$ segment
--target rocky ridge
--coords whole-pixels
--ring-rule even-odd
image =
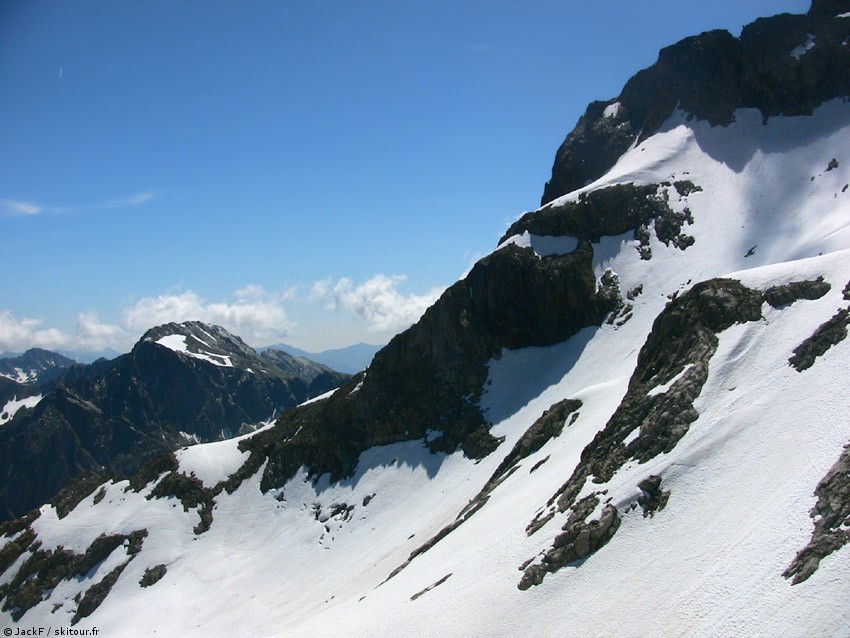
[[[744,28],[739,39],[724,30],[711,31],[685,39],[660,51],[658,61],[629,80],[617,98],[592,103],[557,151],[550,180],[546,183],[541,201],[544,205],[601,177],[630,146],[656,132],[677,107],[699,120],[706,120],[713,125],[727,125],[733,120],[735,109],[758,108],[765,119],[780,115],[807,115],[824,102],[837,96],[850,96],[850,78],[846,72],[850,59],[850,49],[845,44],[850,34],[850,19],[835,17],[850,12],[849,0],[816,0],[806,15],[785,14],[757,20]]]

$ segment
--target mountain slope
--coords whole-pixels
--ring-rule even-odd
[[[75,367],[68,371],[59,386],[38,403],[32,413],[0,430],[0,455],[7,477],[0,487],[0,513],[19,516],[53,497],[70,479],[86,471],[133,473],[152,457],[187,444],[231,438],[240,431],[342,383],[348,377],[325,369],[319,375],[312,372],[306,377],[280,370],[268,357],[262,357],[225,329],[196,322],[167,324],[148,331],[131,352],[101,366]]]
[[[273,349],[285,352],[297,357],[308,359],[327,366],[334,370],[351,374],[355,374],[367,368],[381,347],[364,343],[359,343],[347,347],[328,350],[316,353],[309,352],[284,344],[279,344],[262,350],[263,352]]]
[[[91,482],[61,513],[51,507],[9,526],[0,551],[9,567],[0,575],[6,626],[75,622],[120,636],[166,630],[183,635],[575,635],[802,636],[847,634],[850,573],[850,487],[846,482],[850,288],[850,104],[843,93],[827,94],[807,115],[784,115],[739,108],[723,127],[678,108],[588,183],[515,222],[496,249],[427,311],[420,322],[381,351],[368,369],[330,397],[291,411],[258,433],[183,450],[148,467],[131,481]],[[833,20],[850,36],[850,2],[815,2],[817,20]],[[771,55],[790,57],[806,39]],[[821,55],[815,45],[798,56]]]
[[[281,350],[273,349],[265,349],[259,355],[270,362],[280,370],[291,377],[300,379],[309,384],[309,395],[317,396],[338,387],[348,380],[350,375],[343,372],[338,372],[328,366],[302,356],[294,356]]]

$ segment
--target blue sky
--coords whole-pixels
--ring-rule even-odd
[[[418,3],[383,0],[306,2],[129,0],[4,0],[0,5],[0,223],[4,252],[0,294],[0,351],[39,346],[57,349],[128,349],[148,327],[170,320],[202,319],[223,325],[256,346],[285,341],[313,351],[364,341],[381,344],[415,320],[435,297],[491,249],[512,218],[537,206],[557,148],[591,100],[614,98],[630,75],[654,62],[659,48],[707,29],[725,28],[735,33],[758,16],[807,10],[806,0],[746,0],[686,3],[663,0],[593,3],[508,0]]]

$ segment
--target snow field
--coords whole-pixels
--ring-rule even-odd
[[[232,494],[217,495],[212,528],[198,537],[191,532],[199,517],[174,499],[152,500],[123,490],[127,482],[108,484],[105,499],[95,506],[91,495],[62,521],[48,505],[32,526],[46,548],[62,545],[81,552],[100,534],[148,529],[149,537],[99,609],[77,627],[98,627],[105,635],[264,636],[340,635],[491,636],[777,636],[842,635],[850,625],[850,549],[843,549],[826,558],[812,578],[795,587],[780,575],[811,536],[813,491],[850,439],[847,405],[848,341],[836,345],[801,374],[787,364],[792,350],[845,303],[840,293],[850,278],[850,175],[850,106],[839,100],[823,105],[811,118],[773,118],[763,127],[760,114],[741,110],[732,126],[716,129],[677,113],[661,132],[628,151],[608,174],[582,191],[625,182],[650,183],[687,179],[704,189],[669,204],[692,209],[695,223],[682,229],[697,239],[685,252],[651,239],[652,260],[640,260],[632,234],[605,238],[594,248],[597,277],[609,267],[619,275],[622,293],[642,285],[628,323],[585,329],[563,344],[505,352],[493,363],[481,405],[495,435],[507,437],[495,453],[475,464],[459,455],[430,455],[420,440],[364,451],[354,477],[331,485],[326,476],[314,482],[302,470],[281,489],[264,494],[258,490],[262,470]],[[694,406],[701,415],[675,449],[644,464],[628,463],[605,485],[585,484],[585,493],[606,488],[623,521],[614,538],[596,553],[545,578],[541,585],[519,592],[520,564],[548,549],[567,516],[561,513],[530,538],[524,529],[571,474],[584,448],[606,423],[623,398],[640,349],[668,298],[700,281],[726,275],[758,288],[822,276],[833,286],[827,296],[777,309],[763,306],[764,320],[734,326],[721,334],[706,383]],[[475,515],[388,582],[382,582],[414,550],[448,524],[479,491],[520,436],[550,405],[567,397],[583,400],[577,421],[522,462]],[[233,440],[187,448],[178,453],[180,469],[211,485],[227,476],[245,459]],[[630,507],[639,494],[638,481],[658,473],[671,494],[667,507],[650,519]],[[50,624],[52,608],[89,584],[67,584],[25,615],[23,624]],[[566,250],[569,238],[522,238],[543,258],[554,245]],[[152,588],[138,587],[144,569],[166,563],[168,574]],[[117,552],[90,577],[94,583],[122,558]],[[354,505],[352,512],[318,520],[336,504]],[[447,580],[415,600],[409,598],[450,574]],[[12,625],[4,612],[0,625]],[[834,157],[839,167],[825,170]]]

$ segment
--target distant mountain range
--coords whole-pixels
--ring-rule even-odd
[[[283,351],[298,357],[302,357],[325,365],[337,371],[352,374],[365,370],[370,364],[375,355],[383,346],[361,343],[346,347],[322,351],[317,353],[305,351],[296,347],[285,344],[278,344],[257,349],[261,352],[270,349],[275,349]]]
[[[197,322],[162,325],[147,332],[129,354],[83,366],[48,351],[29,351],[17,359],[5,360],[9,370],[26,380],[50,379],[49,383],[27,385],[4,377],[0,386],[0,419],[6,423],[0,430],[0,466],[6,468],[6,478],[0,486],[0,518],[19,516],[53,497],[69,480],[85,472],[133,473],[151,457],[193,443],[222,440],[253,430],[260,422],[315,396],[321,395],[347,381],[349,375],[275,349],[259,353],[222,328]]]

